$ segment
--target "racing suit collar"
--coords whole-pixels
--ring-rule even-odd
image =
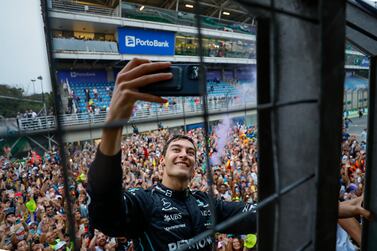
[[[173,190],[169,188],[168,188],[162,184],[161,183],[157,183],[154,188],[153,190],[168,197],[174,198],[181,199],[188,197],[190,191],[188,188],[182,191]]]

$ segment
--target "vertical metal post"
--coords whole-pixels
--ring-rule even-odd
[[[35,88],[35,82],[36,80],[35,79],[31,79],[33,86],[33,90],[34,94],[33,92],[34,95],[36,93]]]
[[[377,118],[376,114],[377,108],[377,56],[370,57],[369,87],[368,127],[367,150],[367,165],[365,181],[364,204],[365,207],[373,212],[377,212],[377,158]],[[370,222],[364,221],[363,227],[362,242],[363,250],[370,251],[377,250],[377,244],[376,240],[377,232],[377,222],[376,217]]]
[[[75,223],[72,212],[72,208],[73,200],[69,191],[69,185],[68,181],[69,177],[68,168],[68,164],[66,156],[64,149],[64,134],[62,126],[58,118],[62,113],[57,108],[56,117],[56,137],[60,147],[59,151],[61,155],[62,172],[64,179],[63,183],[64,187],[64,191],[66,195],[67,208],[66,212],[68,223],[68,232],[70,240],[73,244],[73,250],[79,250],[78,243],[76,242],[75,227]],[[46,0],[41,0],[42,16],[44,24],[44,31],[48,56],[48,60],[50,67],[50,76],[52,84],[52,88],[54,93],[54,100],[55,106],[59,106],[61,103],[60,95],[56,95],[59,93],[57,85],[56,80],[55,70],[52,55],[52,40],[50,30],[50,24],[48,18],[47,5]]]
[[[185,97],[181,97],[182,103],[183,118],[184,120],[184,132],[187,133],[186,119],[185,108]]]
[[[158,115],[158,110],[156,110],[156,117],[157,127],[159,130],[159,125],[160,123]]]
[[[121,16],[122,18],[122,0],[119,0],[119,14],[118,12],[120,18]]]
[[[50,129],[48,129],[48,142],[49,148],[47,149],[51,150],[51,140]]]
[[[320,36],[321,56],[320,60],[321,74],[321,82],[319,99],[319,159],[317,175],[317,186],[318,190],[317,197],[316,214],[315,237],[315,250],[335,250],[336,236],[336,226],[338,214],[338,207],[339,185],[338,181],[340,161],[343,104],[344,84],[344,62],[345,40],[345,1],[339,0],[330,1],[322,0],[320,3]]]
[[[258,189],[258,198],[260,201],[274,193],[275,189],[274,182],[272,154],[272,142],[270,130],[271,124],[270,111],[266,110],[259,110],[257,114],[258,124],[257,122],[258,132],[259,163],[258,176],[259,183],[262,184]],[[270,95],[271,91],[270,68],[270,21],[267,19],[258,19],[257,30],[257,99],[257,105],[270,103],[271,99]],[[273,250],[273,244],[272,240],[274,231],[274,219],[273,217],[275,208],[274,204],[272,204],[258,211],[258,250]]]

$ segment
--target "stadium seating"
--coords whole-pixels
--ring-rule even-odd
[[[362,88],[367,88],[368,86],[368,79],[360,77],[361,76],[357,76],[353,75],[355,76],[347,76],[345,79],[345,89],[348,90],[354,90]]]
[[[104,82],[100,83],[69,83],[70,87],[74,94],[74,95],[79,97],[79,101],[76,105],[79,112],[87,112],[87,105],[86,98],[84,90],[87,88],[90,90],[90,95],[93,100],[95,105],[101,108],[105,108],[109,106],[111,98],[106,90],[106,86],[107,87],[113,88],[115,82]],[[223,81],[218,82],[208,81],[207,84],[207,91],[209,96],[238,96],[241,94],[239,89],[235,87],[235,86]],[[98,99],[94,99],[93,88],[96,88],[98,92]]]
[[[111,87],[111,89],[114,85],[114,82],[106,82],[104,83],[70,83],[70,87],[74,94],[80,98],[77,108],[79,112],[86,112],[87,110],[87,105],[85,100],[86,98],[84,90],[87,88],[90,90],[90,95],[93,100],[95,105],[101,108],[108,107],[110,103],[110,99],[111,99],[106,90],[106,87]],[[96,88],[98,92],[98,99],[94,99],[93,88]]]
[[[226,82],[213,82],[209,81],[208,83],[207,81],[207,91],[209,96],[237,96],[240,94],[238,90],[233,86]]]

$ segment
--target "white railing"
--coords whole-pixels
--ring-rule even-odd
[[[155,121],[166,118],[184,116],[194,116],[203,114],[202,104],[193,104],[185,103],[183,107],[182,104],[176,104],[175,106],[167,108],[163,106],[161,107],[150,107],[150,109],[140,108],[135,111],[130,120],[131,123],[136,123],[139,121]],[[104,111],[97,114],[91,113],[82,113],[66,114],[59,117],[59,121],[64,128],[78,126],[100,124],[105,122],[107,112]],[[41,116],[43,117],[29,118],[22,118],[18,119],[18,130],[20,131],[51,130],[56,128],[56,116]],[[209,114],[217,112],[230,112],[242,109],[248,109],[255,107],[255,103],[233,103],[227,104],[227,102],[218,102],[216,103],[209,103],[208,108]]]
[[[56,121],[55,116],[39,116],[41,117],[29,118],[21,118],[17,119],[17,122],[18,130],[23,131],[30,131],[39,130],[54,129],[56,126]]]
[[[171,117],[194,116],[200,116],[203,114],[202,103],[197,104],[186,100],[182,103],[182,99],[177,99],[177,103],[168,107],[163,106],[151,105],[144,103],[138,103],[134,112],[130,120],[131,123],[136,123],[140,121],[156,121]],[[0,134],[4,134],[4,132],[29,131],[42,130],[54,130],[56,127],[56,116],[41,116],[34,118],[12,118],[2,119],[0,125]],[[86,113],[76,113],[59,116],[60,123],[65,128],[69,127],[98,125],[105,122],[107,112],[100,112],[97,114],[84,112]],[[256,106],[256,102],[249,102],[245,103],[238,100],[238,101],[231,102],[226,99],[219,100],[217,102],[211,101],[207,103],[209,115],[218,112],[226,113],[243,109],[247,110]],[[346,91],[344,95],[344,110],[355,110],[367,107],[368,97],[366,89]]]

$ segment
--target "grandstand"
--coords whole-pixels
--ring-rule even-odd
[[[69,84],[69,87],[77,98],[76,97],[77,102],[75,103],[77,107],[78,112],[87,112],[88,100],[86,102],[85,89],[89,89],[90,94],[95,105],[96,106],[106,109],[110,104],[111,96],[110,98],[109,92],[114,86],[114,82],[96,83],[91,83],[82,82],[78,83],[73,83]],[[217,82],[207,81],[207,90],[208,96],[215,96],[222,97],[220,96],[236,97],[240,97],[242,94],[240,90],[242,87],[240,83],[237,87],[226,82]],[[98,98],[94,98],[93,88],[96,88],[98,92]],[[243,85],[247,85],[247,83],[243,83]]]
[[[367,89],[368,87],[368,79],[365,78],[357,75],[352,75],[352,73],[348,74],[347,73],[345,80],[345,89],[348,90]]]
[[[198,42],[193,10],[180,3],[176,5],[155,1],[145,2],[135,1],[120,2],[114,1],[84,1],[48,0],[48,7],[51,27],[52,43],[58,82],[61,89],[61,94],[65,115],[60,118],[64,126],[75,125],[86,122],[92,112],[98,114],[92,122],[103,122],[110,103],[110,92],[114,87],[116,75],[124,64],[133,57],[145,57],[155,60],[170,61],[174,63],[187,63],[198,62]],[[240,106],[244,99],[245,93],[253,93],[253,98],[245,107],[255,106],[256,51],[255,24],[244,8],[231,1],[222,7],[230,10],[230,15],[225,15],[209,1],[205,1],[203,11],[205,15],[202,20],[203,26],[203,44],[204,60],[207,65],[207,87],[209,109],[224,109],[229,110],[229,106]],[[346,66],[347,72],[345,80],[346,91],[356,93],[345,93],[344,103],[349,105],[344,107],[354,110],[363,107],[366,103],[364,94],[361,102],[354,102],[355,98],[349,101],[349,97],[357,97],[356,91],[367,86],[365,70],[369,68],[369,60],[361,51],[349,43],[346,43]],[[126,47],[121,32],[142,36],[148,34],[158,38],[163,34],[174,42],[172,48],[162,54],[156,54],[159,50],[155,49],[145,54],[143,50],[133,51]],[[149,113],[153,113],[160,117],[179,111],[191,112],[202,110],[197,103],[193,110],[189,98],[168,107],[176,110],[163,110],[154,105],[150,106],[139,105],[136,115],[143,118]],[[12,120],[7,122],[12,132],[20,124],[20,130],[37,130],[37,126],[44,128],[52,128],[57,124],[52,116],[38,122],[22,117],[20,123]],[[90,100],[86,98],[85,89],[89,90]],[[98,98],[94,97],[93,89],[98,91]],[[147,114],[141,110],[146,107],[150,110]],[[65,84],[70,91],[63,91]],[[71,117],[72,113],[81,115]],[[216,105],[214,100],[220,100]]]
[[[98,98],[95,98],[93,92],[91,94],[93,102],[95,102],[95,105],[101,108],[105,107],[105,109],[109,106],[111,97],[110,98],[109,92],[110,88],[113,88],[114,84],[114,82],[110,82],[90,83],[81,82],[79,83],[73,83],[69,85],[69,86],[73,93],[77,98],[77,102],[75,103],[77,106],[78,112],[85,112],[87,109],[87,105],[88,101],[86,101],[85,90],[85,89],[89,89],[89,91],[93,91],[93,89],[96,88],[98,92]]]
[[[53,50],[58,83],[61,89],[61,94],[65,115],[60,118],[64,126],[86,123],[92,111],[98,115],[91,121],[103,123],[110,101],[109,91],[113,89],[116,75],[124,64],[133,57],[145,57],[155,60],[170,61],[174,63],[187,63],[198,62],[198,45],[193,10],[181,3],[175,5],[151,0],[147,5],[139,1],[126,2],[80,1],[48,0]],[[203,17],[203,43],[204,60],[207,65],[207,87],[209,109],[224,109],[229,111],[229,106],[255,107],[256,53],[255,24],[242,7],[231,1],[223,7],[232,11],[230,16],[224,15],[209,1],[205,1],[203,11],[207,16]],[[346,91],[354,92],[365,87],[369,62],[368,58],[357,48],[347,42],[345,51],[347,72],[345,80]],[[157,38],[163,34],[169,37],[174,45],[162,54],[156,54],[157,48],[145,54],[142,50],[132,52],[124,43],[120,32],[131,32],[135,35],[144,35],[148,32]],[[160,117],[180,111],[188,112],[202,110],[197,103],[194,110],[190,104],[192,99],[170,102],[176,106],[168,106],[176,110],[163,110],[154,105],[150,107],[140,104],[134,118],[152,113]],[[14,119],[7,122],[12,131],[17,130],[17,124],[21,125],[20,130],[38,130],[31,124],[45,128],[52,128],[56,125],[54,117],[52,116],[38,122],[30,121],[26,118],[21,118],[20,123]],[[355,102],[356,93],[346,93],[344,101],[348,109],[364,108],[366,96],[363,94],[362,102]],[[245,93],[253,93],[253,99],[246,106],[236,102],[244,102]],[[84,89],[89,89],[91,99],[86,99]],[[94,97],[93,89],[98,91],[98,98]],[[157,20],[168,16],[170,21]],[[151,110],[146,113],[141,110],[145,107]],[[65,84],[70,91],[63,91]],[[71,117],[72,113],[81,115]],[[216,105],[214,100],[220,100]]]
[[[109,4],[104,1],[84,1],[76,2],[51,0],[49,4],[49,14],[50,18],[54,57],[56,61],[57,75],[58,82],[66,85],[71,92],[63,92],[63,103],[66,107],[70,101],[73,107],[65,109],[70,113],[85,113],[97,107],[102,111],[107,109],[110,101],[109,88],[113,88],[115,77],[124,62],[134,57],[147,57],[153,60],[170,61],[174,63],[187,63],[198,62],[198,44],[193,10],[182,4],[175,6],[163,6],[162,3],[153,2],[149,5],[139,2],[121,2]],[[222,11],[216,19],[211,12],[218,8],[209,1],[205,2],[207,17],[203,17],[204,57],[208,65],[207,77],[209,84],[207,88],[209,96],[217,96],[235,99],[241,94],[233,82],[242,83],[248,83],[255,90],[255,27],[253,21],[242,7],[230,2],[226,7],[233,12],[230,18],[225,15],[221,18]],[[146,53],[139,48],[132,49],[124,44],[124,37],[129,35],[159,39],[163,36],[168,38],[171,45],[164,53],[157,48],[152,48]],[[98,91],[98,98],[94,98],[93,88]],[[89,88],[89,100],[84,92]],[[186,99],[185,103],[190,103],[190,99]],[[246,75],[251,68],[252,73]],[[85,77],[80,77],[80,71]]]

